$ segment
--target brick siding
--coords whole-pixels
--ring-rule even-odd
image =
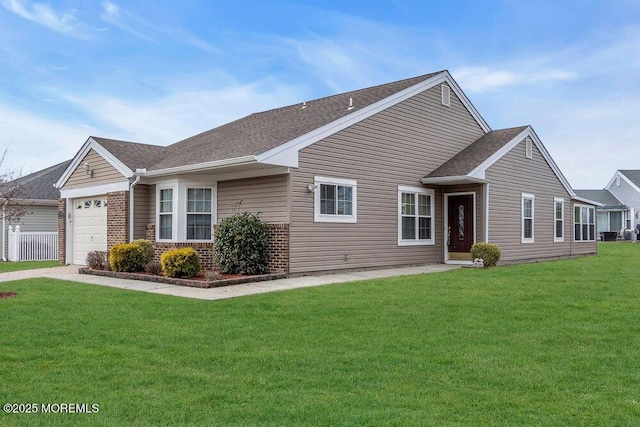
[[[129,191],[107,193],[107,249],[109,250],[114,245],[120,243],[127,243],[129,240]]]
[[[289,224],[267,224],[267,235],[269,258],[268,268],[270,274],[283,273],[288,273],[289,269]],[[159,262],[162,254],[170,249],[188,247],[193,247],[198,254],[204,270],[211,270],[215,268],[214,259],[214,243],[196,243],[182,242],[178,243],[170,242],[155,242],[155,224],[148,224],[146,228],[146,238],[153,242],[154,250],[154,261]]]

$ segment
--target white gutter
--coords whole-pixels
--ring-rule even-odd
[[[129,238],[129,242],[132,242],[134,239],[134,187],[138,184],[140,180],[142,175],[146,172],[146,169],[137,169],[134,174],[135,180],[130,184],[129,189],[129,197],[130,195],[129,206],[130,213],[129,224],[130,232]]]
[[[606,206],[602,203],[598,202],[584,198],[578,196],[574,194],[570,197],[574,200],[590,204],[601,207]]]
[[[258,163],[257,156],[250,155],[252,156],[246,156],[228,159],[214,161],[183,166],[149,171],[144,173],[144,177],[149,177],[188,172],[194,172],[202,170],[206,170],[231,166],[255,164]]]
[[[485,179],[474,177],[467,175],[460,176],[448,176],[444,177],[422,178],[421,181],[424,184],[447,185],[459,184],[468,183],[485,183],[489,182]]]
[[[2,261],[7,261],[6,254],[6,231],[5,233],[6,227],[6,216],[5,205],[3,205],[2,210]]]

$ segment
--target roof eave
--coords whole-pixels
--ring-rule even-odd
[[[573,200],[590,204],[600,207],[604,206],[604,204],[599,202],[594,201],[586,198],[580,197],[574,194],[573,193],[572,198]]]
[[[434,177],[425,177],[421,179],[422,184],[443,185],[454,185],[458,184],[481,183],[485,183],[488,181],[485,179],[479,178],[467,175],[460,176],[456,176]]]
[[[253,155],[245,156],[202,163],[173,167],[148,171],[140,174],[145,177],[151,177],[176,174],[181,173],[196,172],[205,170],[220,169],[233,166],[257,164],[258,162],[257,157]]]

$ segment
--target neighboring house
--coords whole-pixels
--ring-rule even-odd
[[[256,113],[166,147],[89,137],[55,185],[61,190],[59,230],[66,244],[60,251],[62,262],[84,264],[89,250],[104,250],[116,243],[147,237],[154,242],[157,257],[170,247],[191,246],[197,249],[206,268],[212,267],[214,225],[238,210],[256,212],[267,222],[271,271],[295,273],[430,263],[471,263],[470,247],[474,242],[489,241],[500,246],[504,263],[596,254],[595,204],[577,196],[531,127],[492,130],[446,70],[426,75]]]
[[[618,170],[605,188],[609,191],[621,202],[629,208],[629,214],[624,222],[625,229],[636,229],[640,223],[639,213],[640,211],[640,170]]]
[[[602,190],[575,190],[576,194],[580,197],[599,203],[597,210],[597,231],[600,238],[603,238],[602,233],[609,232],[614,232],[620,236],[624,236],[624,230],[629,229],[634,214],[632,209],[625,205],[612,194],[609,190],[604,189]]]
[[[58,232],[58,201],[61,192],[53,186],[71,162],[69,160],[17,179],[14,181],[19,188],[17,192],[17,197],[14,202],[26,207],[26,214],[18,221],[5,223],[3,228],[4,244],[2,255],[6,260],[8,236],[7,230],[10,225],[14,228],[19,225],[22,232]]]

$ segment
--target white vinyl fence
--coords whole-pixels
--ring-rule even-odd
[[[18,224],[13,231],[13,226],[9,226],[8,235],[8,257],[9,261],[58,260],[58,232],[21,232]]]

